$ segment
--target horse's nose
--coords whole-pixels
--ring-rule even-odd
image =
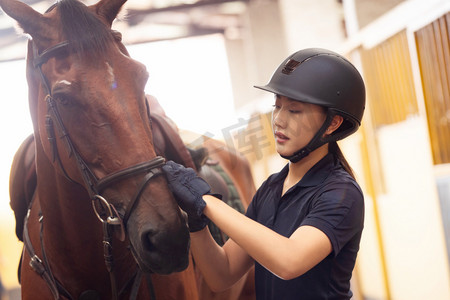
[[[156,230],[153,228],[148,228],[142,231],[141,236],[141,240],[144,251],[148,253],[153,258],[161,265],[162,269],[158,270],[153,271],[157,273],[167,273],[163,269],[171,271],[169,272],[176,272],[184,270],[188,264],[188,257],[186,254],[189,250],[189,234],[188,230],[176,230],[172,231],[168,230]]]
[[[141,240],[145,250],[151,252],[171,253],[175,253],[179,251],[185,251],[188,246],[186,243],[186,239],[189,239],[187,230],[179,230],[171,232],[168,230],[155,230],[152,228],[148,228],[142,232]]]

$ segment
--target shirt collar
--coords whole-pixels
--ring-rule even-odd
[[[329,153],[324,157],[311,168],[296,185],[302,187],[311,186],[315,186],[323,182],[328,176],[332,170],[336,165],[335,159],[333,154]],[[272,184],[276,184],[285,179],[288,173],[289,169],[289,164],[286,164],[281,171],[273,176],[269,183]]]

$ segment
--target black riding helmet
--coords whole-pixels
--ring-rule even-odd
[[[355,132],[360,126],[365,106],[365,88],[363,80],[357,69],[346,59],[340,55],[329,50],[317,48],[310,48],[296,52],[285,59],[273,74],[268,84],[254,87],[298,101],[319,105],[327,109],[327,117],[322,126],[306,147],[297,151],[291,156],[282,156],[292,162],[296,162],[306,156],[312,151],[328,142],[340,140]],[[331,135],[324,138],[323,135],[330,124],[334,115],[341,115],[344,120],[340,127]]]

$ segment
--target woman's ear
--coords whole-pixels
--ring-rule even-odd
[[[326,135],[330,135],[340,127],[340,126],[343,122],[343,117],[339,115],[335,115],[332,120],[331,123],[327,129],[325,133]]]

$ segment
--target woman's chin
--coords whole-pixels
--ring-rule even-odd
[[[284,148],[280,147],[276,147],[276,150],[279,155],[283,157],[288,157],[294,154],[293,153],[292,151],[288,151]]]

